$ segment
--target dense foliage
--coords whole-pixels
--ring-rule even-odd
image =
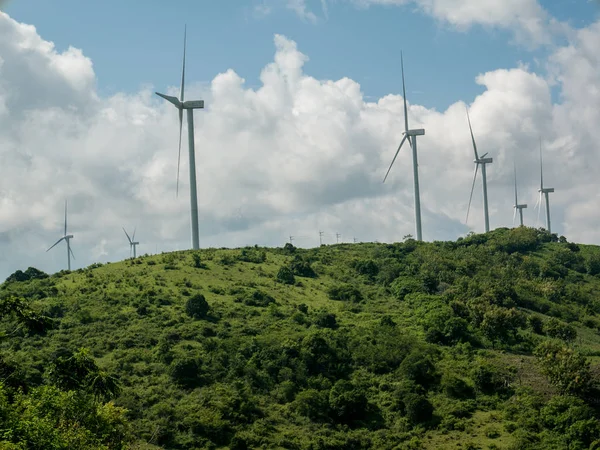
[[[600,323],[600,248],[570,243],[540,230],[521,227],[466,237],[455,242],[419,243],[410,238],[395,244],[344,244],[305,250],[287,244],[282,248],[213,249],[148,256],[49,276],[33,268],[11,275],[0,288],[0,448],[95,448],[365,449],[475,448],[490,449],[600,449],[599,399]]]

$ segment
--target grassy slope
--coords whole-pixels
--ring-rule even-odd
[[[169,376],[167,365],[157,358],[157,349],[166,334],[177,333],[170,350],[176,355],[197,355],[208,366],[217,364],[212,357],[215,344],[231,357],[245,344],[251,341],[280,344],[298,339],[317,328],[311,315],[322,309],[335,314],[339,328],[334,332],[356,337],[365,329],[377,326],[383,315],[390,316],[402,333],[423,339],[425,333],[420,321],[430,313],[425,297],[412,294],[400,301],[385,282],[371,281],[350,267],[349,261],[371,259],[383,265],[386,246],[377,244],[344,244],[301,252],[312,264],[319,276],[315,278],[296,277],[297,285],[285,285],[276,281],[276,274],[292,257],[279,250],[266,249],[266,262],[255,263],[236,260],[242,250],[203,250],[199,252],[206,268],[194,268],[192,251],[150,256],[54,276],[50,279],[57,291],[48,297],[31,302],[33,307],[53,312],[61,326],[44,336],[16,336],[1,343],[3,350],[11,355],[33,383],[42,381],[44,370],[52,352],[62,346],[73,349],[83,347],[89,348],[101,367],[119,375],[125,388],[117,403],[129,407],[137,436],[143,441],[160,442],[165,429],[179,434],[175,439],[179,447],[186,448],[186,434],[190,434],[186,419],[203,404],[203,397],[213,384],[193,390],[179,388]],[[512,434],[503,426],[503,415],[498,409],[500,402],[477,396],[477,411],[452,430],[417,428],[407,435],[397,419],[389,420],[385,428],[398,431],[408,443],[412,437],[414,448],[466,448],[469,443],[478,448],[508,448],[513,442]],[[275,402],[270,395],[256,390],[255,400],[265,417],[243,427],[262,437],[265,448],[285,448],[285,442],[302,442],[298,436],[327,435],[327,429],[336,429],[290,414],[288,402]],[[539,370],[530,352],[480,339],[483,347],[474,352],[490,361],[516,367],[514,387],[527,386],[549,398],[556,393]],[[600,362],[600,336],[598,330],[583,324],[584,319],[597,317],[592,308],[571,303],[567,308],[576,311],[578,320],[573,322],[579,334],[575,344],[597,366]],[[414,251],[411,261],[403,260],[403,267],[425,261],[443,266],[449,253],[459,262],[473,256],[463,249],[442,250],[434,244],[425,244]],[[442,352],[437,366],[440,373],[453,372],[466,377],[473,355],[463,356],[453,347],[437,346]],[[379,387],[382,379],[393,380],[394,373],[378,376],[356,368],[349,377],[356,383],[367,386],[369,401],[380,405],[386,403]],[[365,299],[359,303],[329,300],[327,293],[328,288],[341,283],[357,285]],[[185,301],[197,292],[204,294],[212,310],[206,320],[194,320],[185,313]],[[575,280],[581,292],[591,298],[600,298],[600,278],[569,270],[568,284]],[[236,300],[240,290],[258,289],[274,298],[276,303],[267,307],[248,306]],[[444,394],[434,389],[427,395],[442,418],[454,405]],[[562,245],[550,243],[529,254],[530,258],[543,265]],[[308,305],[309,324],[297,323],[299,304]],[[539,292],[556,281],[540,278],[534,281]],[[599,248],[581,245],[581,255],[599,254]],[[13,283],[3,289],[25,292],[27,283]],[[544,339],[523,328],[520,333],[524,340]],[[524,282],[515,289],[523,298],[531,294],[518,291],[531,285]],[[545,314],[521,308],[525,313],[547,318]],[[475,274],[487,270],[482,260]],[[189,438],[189,449],[200,444]]]

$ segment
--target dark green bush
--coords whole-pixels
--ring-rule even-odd
[[[191,297],[186,301],[185,308],[186,313],[191,317],[197,319],[205,318],[210,308],[208,303],[205,298],[202,294],[198,293]]]
[[[543,325],[543,330],[545,334],[551,337],[563,340],[566,342],[571,342],[575,340],[577,336],[577,333],[575,329],[572,325],[562,323],[562,322],[555,318],[549,318]]]
[[[357,303],[363,300],[363,296],[359,289],[349,284],[333,286],[327,290],[328,297],[333,300],[347,301],[348,302]]]
[[[276,277],[277,281],[278,281],[284,284],[292,285],[295,283],[295,279],[294,274],[291,269],[285,266],[284,266],[279,269],[279,270]]]

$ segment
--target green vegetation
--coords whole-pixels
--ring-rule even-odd
[[[0,288],[0,449],[95,449],[253,449],[600,449],[600,247],[573,244],[537,229],[503,229],[450,242],[419,243],[410,238],[395,244],[345,244],[302,250],[287,244],[282,248],[209,249],[148,256],[49,276],[33,268],[13,273]]]

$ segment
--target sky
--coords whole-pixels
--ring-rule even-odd
[[[580,243],[600,244],[598,163],[600,159],[600,5],[597,1],[469,0],[269,0],[84,2],[72,0],[0,0],[0,278],[31,265],[50,273],[66,268],[65,243],[45,252],[63,233],[65,198],[69,203],[69,233],[73,234],[74,269],[96,262],[120,261],[130,255],[124,228],[135,231],[139,254],[191,248],[187,146],[183,146],[179,197],[175,195],[178,129],[176,109],[153,94],[156,90],[178,95],[184,26],[188,27],[186,99],[205,99],[206,109],[194,112],[201,247],[280,246],[294,236],[293,244],[304,247],[318,246],[320,230],[326,243],[342,242],[394,242],[415,231],[411,149],[403,148],[385,184],[381,183],[402,136],[404,120],[400,60],[403,51],[410,128],[426,128],[426,135],[419,138],[419,169],[424,240],[453,240],[472,231],[484,231],[481,180],[477,180],[468,222],[464,220],[475,167],[465,108],[469,110],[478,149],[495,159],[487,169],[491,228],[513,226],[514,183],[512,162],[517,161],[519,203],[526,203],[525,225],[544,226],[544,211],[535,210],[539,185],[539,139],[543,140],[545,185],[557,189],[551,196],[552,231]]]

